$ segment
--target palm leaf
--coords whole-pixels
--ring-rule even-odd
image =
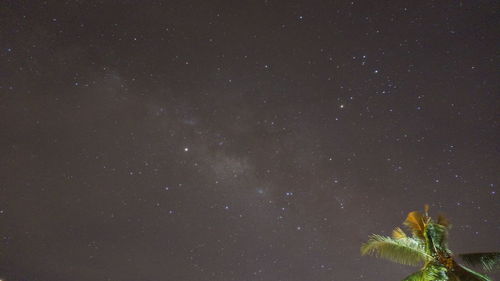
[[[404,279],[401,281],[428,281],[425,278],[424,274],[422,270],[419,271],[414,273],[409,276],[408,276]]]
[[[408,227],[411,231],[413,235],[421,239],[424,239],[425,219],[425,218],[421,213],[417,211],[414,211],[409,213],[405,221],[404,220],[404,225]]]
[[[436,264],[430,264],[423,269],[425,280],[431,281],[447,281],[449,280],[447,271],[449,271],[444,266]]]
[[[498,252],[494,252],[490,253],[475,253],[463,254],[459,255],[466,263],[472,266],[481,266],[484,270],[489,271],[500,269],[500,253]]]
[[[447,270],[445,267],[438,265],[433,264],[429,264],[429,265],[425,267],[421,270],[417,272],[412,274],[404,279],[402,280],[405,281],[449,281],[447,274]]]
[[[392,238],[397,239],[407,238],[407,236],[403,230],[399,227],[398,227],[394,229],[392,233]]]
[[[489,277],[476,272],[463,266],[459,264],[455,263],[450,275],[456,279],[454,280],[461,281],[492,281]]]
[[[447,228],[439,224],[433,223],[429,223],[426,229],[426,231],[430,240],[432,244],[429,246],[435,247],[443,252],[445,252],[451,254],[451,251],[448,249],[447,244],[448,233]]]
[[[394,262],[406,265],[418,266],[432,259],[432,257],[426,254],[424,245],[418,240],[409,237],[405,238],[396,239],[379,235],[372,235],[366,243],[361,246],[361,255],[373,255],[390,260]]]

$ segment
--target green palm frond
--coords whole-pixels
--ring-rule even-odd
[[[457,263],[447,245],[448,232],[451,226],[445,216],[439,216],[436,222],[428,215],[429,208],[426,204],[424,213],[416,212],[410,212],[403,224],[413,233],[411,237],[407,236],[403,230],[398,227],[393,230],[392,237],[388,237],[379,235],[371,235],[368,241],[361,246],[361,255],[372,255],[393,261],[401,264],[417,266],[422,264],[425,266],[421,270],[412,274],[402,281],[493,281],[487,276],[479,273]],[[500,269],[500,252],[482,253],[463,254],[459,256],[467,263],[474,266],[480,265],[486,271]]]
[[[424,245],[418,240],[410,237],[396,239],[379,235],[372,235],[366,243],[361,246],[361,255],[373,255],[390,260],[394,262],[406,265],[418,266],[429,261],[433,258],[426,254]]]
[[[447,270],[445,267],[437,265],[430,264],[421,270],[403,279],[403,281],[449,281],[447,274]]]
[[[428,281],[425,278],[425,276],[422,270],[419,271],[414,273],[402,280],[403,281]]]
[[[433,281],[447,281],[449,280],[446,267],[445,267],[441,265],[434,264],[430,264],[423,269],[424,275],[426,279],[424,280]]]
[[[452,253],[448,249],[447,245],[448,233],[447,228],[439,224],[433,223],[429,223],[426,228],[426,231],[432,245],[431,246],[436,248],[444,252]]]
[[[486,276],[476,272],[459,264],[455,264],[451,272],[451,276],[452,276],[458,281],[493,281],[488,277]]]
[[[498,252],[494,252],[490,253],[475,253],[463,254],[459,255],[466,263],[472,266],[481,266],[484,270],[489,271],[500,269],[500,253]]]

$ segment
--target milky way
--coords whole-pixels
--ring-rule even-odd
[[[206,1],[2,1],[0,14],[0,277],[8,281],[126,281],[130,280],[223,281],[299,281],[400,280],[416,269],[360,255],[359,248],[371,233],[387,234],[404,220],[407,213],[430,203],[432,214],[445,213],[453,225],[450,248],[457,252],[499,251],[499,132],[498,31],[499,21],[497,1]]]

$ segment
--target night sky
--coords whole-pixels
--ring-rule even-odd
[[[0,277],[7,281],[301,281],[400,280],[417,269],[370,257],[360,257],[359,247],[373,233],[387,235],[405,219],[407,213],[430,203],[432,214],[445,213],[453,224],[449,247],[457,253],[500,250],[499,166],[500,108],[498,2],[491,0],[449,1],[210,1],[18,1],[0,2]]]

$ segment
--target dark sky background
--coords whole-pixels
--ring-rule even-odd
[[[430,203],[432,214],[445,213],[454,225],[449,246],[457,253],[500,250],[499,158],[499,87],[498,56],[500,18],[498,1],[246,1],[11,1],[0,2],[0,277],[8,281],[158,281],[300,281],[399,280],[417,269],[359,255],[359,246],[373,233],[388,234],[405,219],[407,213]]]

